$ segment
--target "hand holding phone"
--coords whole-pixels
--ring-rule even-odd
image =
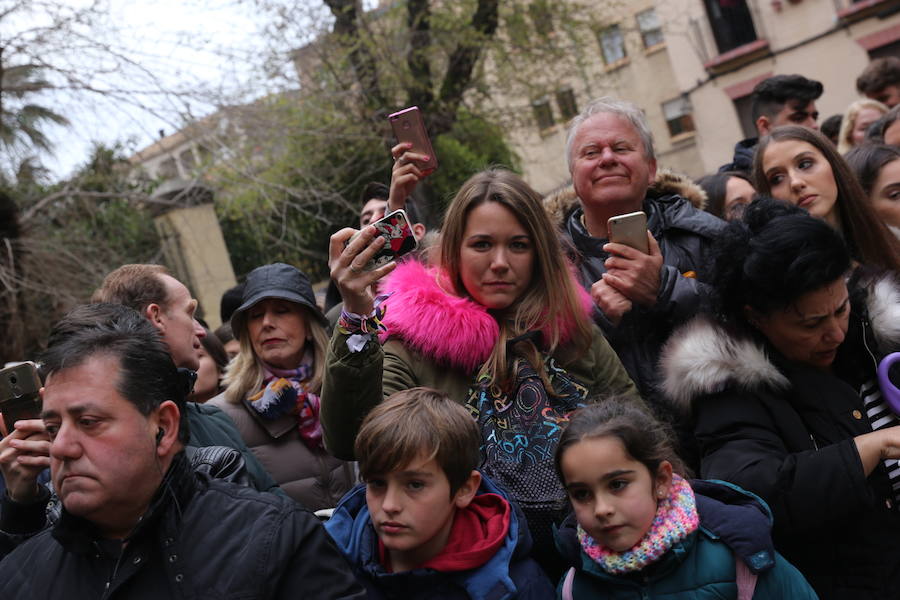
[[[361,270],[372,271],[409,253],[417,248],[417,242],[414,236],[406,213],[402,210],[396,210],[370,225],[376,228],[376,235],[384,238],[385,242],[381,249],[376,252],[372,259],[368,261]],[[347,241],[347,246],[362,233],[360,231]]]
[[[650,254],[647,232],[647,221],[646,214],[641,211],[610,217],[607,223],[609,242],[624,244],[645,254]]]
[[[428,157],[425,161],[420,162],[417,167],[424,172],[430,172],[436,169],[438,165],[429,136],[426,130],[420,110],[416,105],[391,114],[388,117],[395,136],[398,142],[411,144],[410,151]]]
[[[0,466],[9,496],[16,502],[31,503],[39,493],[37,478],[42,471],[49,467],[50,442],[43,423],[39,418],[41,409],[40,389],[41,385],[34,363],[23,363],[0,371],[0,403],[6,434],[0,441]],[[20,428],[14,428],[16,421],[20,421]]]
[[[34,362],[24,362],[17,365],[0,370],[0,407],[7,432],[12,432],[15,422],[19,420],[39,418],[41,410],[41,401],[39,393],[41,385]]]

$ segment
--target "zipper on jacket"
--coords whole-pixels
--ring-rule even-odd
[[[874,354],[869,347],[867,338],[866,333],[869,328],[869,322],[867,318],[862,318],[862,337],[863,345],[872,361],[874,366],[875,372],[877,372],[878,366],[878,362]]]
[[[809,433],[809,436],[815,450],[817,451],[820,449],[819,448],[816,441],[813,436],[812,433]]]

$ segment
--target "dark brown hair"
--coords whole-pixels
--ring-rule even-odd
[[[164,307],[168,300],[165,286],[160,275],[170,275],[168,269],[162,265],[150,264],[126,264],[116,269],[107,275],[101,285],[92,295],[91,302],[120,304],[131,308],[143,314],[147,306],[154,303]]]
[[[752,173],[755,187],[761,195],[771,195],[771,187],[763,169],[763,158],[769,144],[789,140],[794,140],[808,143],[818,150],[830,164],[837,190],[836,208],[841,230],[854,258],[865,265],[900,271],[900,243],[876,216],[861,186],[847,164],[830,141],[820,132],[797,126],[778,127],[760,140],[755,153]]]
[[[856,82],[857,90],[862,94],[866,95],[873,94],[892,84],[900,84],[900,60],[896,57],[885,57],[871,61],[858,78]]]
[[[875,184],[884,166],[900,158],[900,148],[882,144],[861,144],[851,149],[845,156],[848,165],[855,174],[866,195],[871,196]]]
[[[555,454],[555,466],[560,480],[565,486],[565,479],[561,467],[562,457],[568,448],[584,440],[611,437],[621,442],[627,455],[647,467],[652,477],[656,475],[662,462],[667,460],[672,466],[673,472],[683,476],[688,474],[683,463],[676,453],[672,442],[673,434],[669,428],[632,400],[624,397],[611,397],[604,399],[595,398],[593,403],[577,410],[573,413],[568,424],[561,435]]]
[[[465,408],[451,400],[445,393],[430,388],[418,387],[397,392],[372,409],[363,422],[355,442],[355,456],[358,461],[361,477],[365,480],[401,469],[420,456],[435,460],[448,478],[451,498],[479,465],[481,437],[476,422]]]

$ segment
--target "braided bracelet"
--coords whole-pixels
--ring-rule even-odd
[[[381,295],[375,298],[374,307],[371,313],[367,315],[362,315],[342,310],[337,326],[339,332],[348,336],[347,343],[348,349],[353,353],[362,351],[370,340],[376,339],[380,331],[386,331],[386,326],[382,323],[387,307],[382,304],[390,295]]]

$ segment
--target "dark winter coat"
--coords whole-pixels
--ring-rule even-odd
[[[648,220],[648,228],[659,244],[663,258],[659,291],[656,304],[652,307],[634,306],[615,327],[597,310],[597,322],[644,398],[649,402],[658,416],[670,422],[679,421],[668,405],[662,401],[657,390],[660,374],[657,366],[660,350],[674,328],[690,319],[705,305],[710,290],[701,280],[713,238],[726,227],[723,221],[699,209],[707,196],[685,177],[661,171],[642,206]],[[591,237],[581,223],[583,213],[573,188],[545,199],[544,204],[552,219],[561,225],[576,249],[582,285],[588,290],[606,272],[604,261],[611,256],[602,249],[608,240]]]
[[[427,600],[513,600],[543,600],[554,598],[553,586],[539,566],[528,556],[532,546],[531,538],[522,513],[515,504],[511,504],[512,509],[509,528],[505,542],[498,552],[480,568],[464,571],[445,573],[428,568],[396,573],[388,573],[379,562],[377,536],[367,509],[364,485],[360,485],[345,496],[327,523],[326,528],[367,588],[370,599]],[[507,494],[484,476],[478,494],[489,493],[500,495],[509,501]]]
[[[560,550],[576,570],[573,580],[572,597],[576,600],[600,598],[615,600],[630,599],[690,600],[737,598],[735,555],[739,557],[758,578],[753,598],[757,600],[809,600],[817,597],[801,574],[773,550],[771,539],[771,516],[767,508],[754,496],[735,486],[721,482],[696,480],[690,483],[695,493],[700,521],[699,529],[674,546],[655,563],[632,575],[615,575],[605,572],[583,551],[577,538],[575,516],[565,522],[558,535]]]
[[[290,499],[192,473],[183,455],[177,455],[147,512],[124,546],[120,541],[102,539],[91,523],[64,512],[59,524],[24,543],[0,563],[0,598],[13,600],[128,599],[204,598],[229,599],[365,598],[363,591],[355,581],[351,570],[315,517]]]
[[[847,336],[840,348],[831,373],[790,363],[761,341],[735,335],[701,317],[675,334],[664,354],[665,388],[674,399],[693,406],[697,437],[702,452],[702,476],[731,481],[761,496],[771,506],[775,517],[774,537],[778,550],[804,573],[822,598],[896,598],[900,585],[900,516],[892,504],[892,492],[883,462],[866,478],[853,437],[872,432],[859,392],[861,384],[875,377],[875,365],[884,353],[900,348],[900,290],[887,278],[870,287],[865,304],[854,302]]]

